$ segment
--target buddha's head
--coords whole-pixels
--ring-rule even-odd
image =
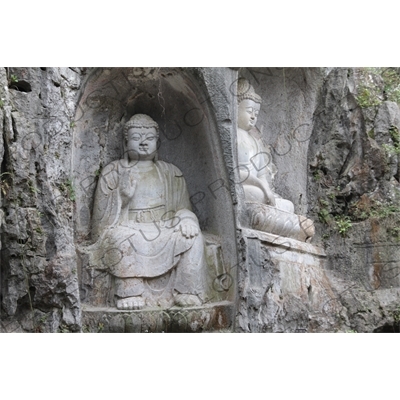
[[[127,154],[130,160],[153,160],[156,158],[159,135],[159,128],[157,123],[150,117],[144,114],[136,114],[130,118],[124,127],[124,137]]]
[[[255,93],[254,88],[250,84],[245,78],[240,78],[238,81],[237,93],[238,107],[238,127],[246,131],[250,131],[256,124],[259,111],[261,106],[262,100],[260,96]]]

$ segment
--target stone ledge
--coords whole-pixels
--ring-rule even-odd
[[[297,240],[280,236],[270,233],[255,230],[247,228],[241,228],[242,233],[245,237],[250,238],[254,238],[258,239],[263,242],[266,242],[270,245],[280,248],[285,249],[284,251],[290,250],[293,251],[310,254],[318,257],[319,258],[326,258],[326,254],[324,250],[309,243],[301,242]]]
[[[123,333],[178,332],[199,332],[232,331],[234,318],[234,307],[233,303],[226,301],[213,303],[197,307],[192,307],[184,308],[174,307],[162,310],[157,308],[141,310],[119,310],[115,308],[107,307],[95,307],[88,305],[83,305],[82,316],[83,332]]]

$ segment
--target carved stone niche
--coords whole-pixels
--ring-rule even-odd
[[[75,118],[73,167],[76,196],[75,237],[79,254],[79,272],[84,325],[90,331],[123,332],[168,331],[208,331],[232,328],[237,258],[234,215],[220,140],[218,121],[207,101],[207,86],[195,70],[161,68],[113,68],[93,70],[88,77],[81,93]]]
[[[244,194],[238,196],[244,210],[240,216],[242,254],[244,261],[240,269],[240,282],[238,294],[237,332],[301,332],[332,331],[340,326],[339,314],[341,307],[332,290],[325,272],[327,260],[324,250],[311,243],[315,230],[313,222],[304,215],[308,212],[307,189],[307,155],[311,124],[306,121],[312,121],[313,99],[308,94],[310,90],[302,71],[270,69],[240,69],[237,89],[237,158],[241,185],[236,185]]]
[[[261,108],[262,100],[247,79],[239,78],[237,88],[238,115],[237,120],[237,149],[240,180],[244,193],[247,215],[242,220],[242,224],[256,230],[271,233],[278,236],[291,238],[301,241],[310,241],[315,233],[314,222],[303,216],[294,213],[294,204],[274,191],[274,177],[277,171],[272,161],[272,153],[269,147],[263,142],[261,132],[257,132],[256,125]]]

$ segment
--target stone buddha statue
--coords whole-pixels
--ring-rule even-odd
[[[92,238],[95,242],[91,247],[89,255],[89,266],[99,269],[105,269],[113,276],[115,301],[117,309],[141,309],[145,307],[196,306],[204,302],[205,270],[204,243],[196,215],[192,212],[185,180],[181,171],[174,165],[158,160],[157,149],[159,134],[158,124],[149,116],[142,114],[136,114],[124,125],[124,158],[110,163],[102,170],[96,189],[93,212],[92,227]]]
[[[251,228],[303,241],[309,241],[315,233],[313,222],[305,217],[294,214],[294,207],[293,203],[277,194],[273,189],[274,177],[277,171],[275,166],[272,162],[272,157],[268,147],[264,145],[255,128],[262,101],[261,97],[255,93],[254,89],[246,79],[240,78],[238,82],[237,94],[238,110],[237,144],[240,181],[243,187],[246,202],[248,222]]]

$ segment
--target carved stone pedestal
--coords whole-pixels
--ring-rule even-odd
[[[225,301],[217,303],[207,304],[198,307],[182,308],[174,307],[167,309],[150,309],[134,311],[122,311],[114,308],[85,306],[82,312],[82,317],[83,331],[88,332],[121,333],[173,332],[202,332],[231,331],[233,327],[233,303]]]
[[[302,242],[292,239],[250,229],[242,229],[242,235],[244,242],[245,261],[240,271],[239,288],[240,299],[237,325],[237,330],[247,332],[303,332],[326,331],[333,332],[336,328],[341,308],[336,296],[333,292],[324,271],[326,256],[323,250],[311,244]]]

